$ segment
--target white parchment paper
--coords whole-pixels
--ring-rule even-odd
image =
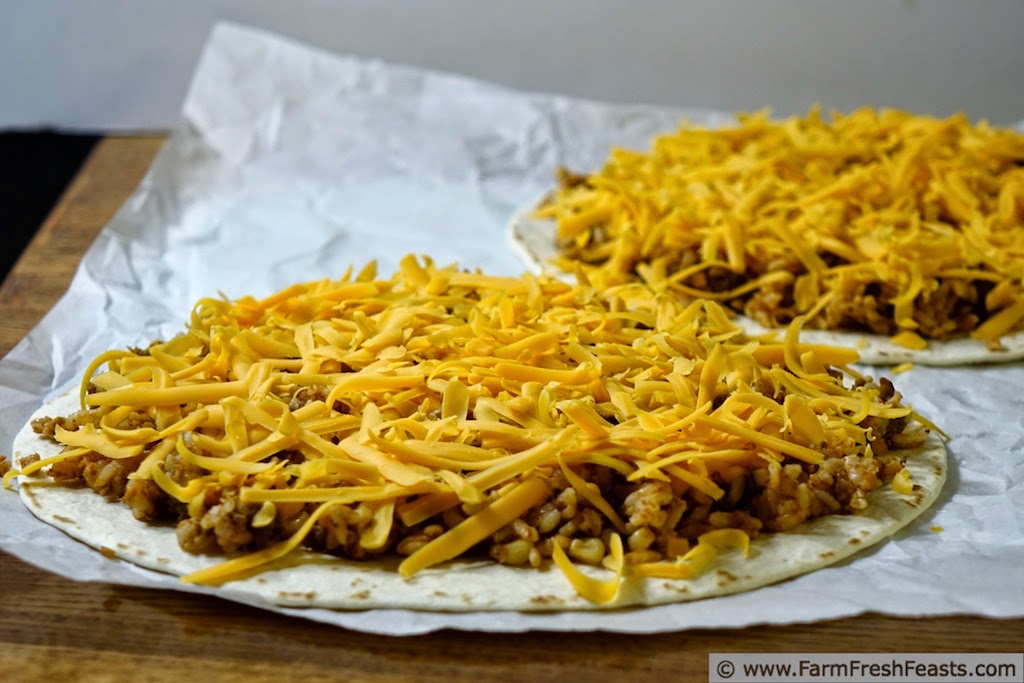
[[[504,241],[504,225],[514,209],[551,186],[555,166],[596,169],[612,144],[645,148],[651,134],[677,124],[682,116],[710,123],[728,121],[726,113],[615,106],[517,92],[457,77],[328,54],[240,26],[220,24],[204,49],[178,125],[142,183],[88,251],[67,295],[0,364],[0,449],[9,454],[14,435],[40,403],[69,387],[91,359],[104,350],[168,337],[181,329],[195,299],[205,296],[265,295],[294,282],[338,276],[348,267],[376,259],[388,276],[409,251],[499,274],[518,274],[525,269]],[[1024,364],[946,369],[916,367],[894,379],[909,401],[950,433],[950,481],[936,506],[895,538],[846,562],[784,583],[744,594],[692,603],[607,613],[435,613],[388,610],[345,612],[266,608],[359,630],[408,635],[446,628],[511,632],[528,630],[644,632],[822,620],[871,611],[902,615],[962,613],[1003,617],[1024,615]],[[232,590],[184,587],[176,579],[106,558],[32,518],[13,492],[0,492],[0,548],[29,562],[74,579],[212,593],[233,600]]]

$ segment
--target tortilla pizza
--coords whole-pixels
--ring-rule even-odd
[[[935,427],[905,404],[890,381],[862,376],[850,368],[856,352],[802,343],[797,319],[782,342],[746,336],[713,301],[687,304],[636,282],[602,290],[541,276],[495,277],[407,257],[391,279],[377,279],[373,266],[336,280],[296,285],[266,298],[200,300],[184,332],[165,342],[101,354],[83,373],[81,390],[44,405],[17,438],[9,483],[16,477],[21,498],[34,515],[108,555],[271,603],[344,609],[392,607],[450,611],[599,609],[692,600],[753,589],[826,566],[895,534],[935,502],[946,476],[946,451]]]
[[[969,121],[961,115],[942,120],[897,111],[864,109],[826,119],[814,108],[807,116],[773,121],[765,113],[738,116],[735,126],[711,130],[684,123],[678,130],[656,137],[647,152],[613,149],[601,170],[583,176],[560,170],[559,187],[522,209],[509,223],[509,237],[529,266],[607,286],[636,279],[688,299],[711,298],[739,313],[738,323],[753,333],[784,327],[795,317],[804,315],[810,340],[858,347],[862,362],[887,365],[908,361],[939,365],[1017,360],[1024,352],[1024,134]]]

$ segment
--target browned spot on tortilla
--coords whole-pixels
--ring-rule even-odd
[[[716,572],[717,578],[716,582],[719,588],[725,587],[737,580],[737,577],[731,573],[725,570],[719,570]]]
[[[860,539],[856,538],[850,538],[848,542],[849,544],[854,545],[861,543]]]
[[[116,552],[112,549],[106,546],[101,546],[99,550],[102,555],[108,559],[112,559],[116,557]]]
[[[292,600],[297,599],[302,599],[308,601],[312,601],[317,595],[315,591],[304,592],[290,591],[282,591],[277,594],[280,599],[288,599]]]
[[[556,596],[550,595],[538,595],[530,597],[530,602],[537,605],[543,605],[547,606],[552,605],[560,605],[564,604],[564,600]]]
[[[33,505],[38,506],[38,501],[34,491],[33,491],[31,487],[20,487],[19,492],[27,498]]]
[[[366,589],[353,593],[348,596],[349,599],[358,600],[366,600],[370,599],[371,595],[370,591],[367,589]]]
[[[663,583],[663,587],[667,589],[673,590],[678,593],[689,593],[689,588],[686,584],[681,585],[677,585],[671,582],[667,581]]]
[[[75,525],[77,524],[76,520],[62,515],[54,515],[54,519],[58,521],[66,524]]]
[[[351,581],[350,586],[354,588],[358,586],[363,583],[363,579],[356,577]]]
[[[136,555],[143,557],[147,555],[148,554],[145,550],[139,549],[135,551]]]
[[[833,556],[835,552],[831,551],[826,551],[819,554],[819,558],[825,559]],[[855,539],[850,539],[853,540],[857,540]]]
[[[864,529],[863,528],[860,532],[861,536],[867,536],[871,533],[868,530]]]
[[[920,499],[919,498],[913,501],[905,499],[901,499],[901,503],[902,502],[910,507],[918,507],[919,503],[920,503]]]
[[[125,543],[118,542],[116,545],[117,548],[124,550],[128,549],[128,547]]]
[[[940,476],[942,475],[943,469],[941,466],[935,466],[934,471],[935,475]]]
[[[172,563],[170,559],[165,557],[160,557],[158,558],[157,559],[157,563],[164,565]]]
[[[437,590],[433,592],[433,596],[434,595],[438,597],[447,597],[448,595],[445,591]]]
[[[474,599],[472,595],[466,593],[460,594],[460,599],[467,604],[474,604]]]

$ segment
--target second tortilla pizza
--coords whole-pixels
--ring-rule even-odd
[[[865,109],[826,120],[818,111],[776,122],[764,114],[738,116],[733,127],[711,129],[686,124],[655,139],[646,153],[614,148],[602,169],[586,176],[561,171],[559,188],[512,220],[511,238],[535,269],[548,264],[568,274],[579,273],[600,287],[637,279],[687,298],[717,299],[744,316],[754,331],[785,326],[794,316],[807,316],[809,329],[822,331],[831,343],[857,345],[864,362],[893,363],[910,360],[937,365],[1014,360],[1024,356],[1024,166],[1024,137],[1015,131],[971,123],[962,115],[942,120],[898,111]]]

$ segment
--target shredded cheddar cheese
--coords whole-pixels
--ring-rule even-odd
[[[656,137],[647,153],[614,148],[602,169],[587,176],[572,177],[537,210],[536,216],[557,221],[558,265],[600,287],[640,278],[656,289],[722,301],[769,326],[783,326],[795,316],[805,315],[814,327],[861,330],[894,337],[893,342],[918,350],[930,340],[969,334],[995,348],[1000,337],[1022,327],[1024,311],[1024,135],[957,116],[943,120],[896,111],[863,109],[826,120],[816,107],[806,116],[774,121],[764,113],[738,116],[736,126],[709,130],[684,123],[677,131]]]
[[[157,506],[179,512],[179,537],[188,548],[243,551],[222,563],[184,577],[186,582],[218,584],[248,573],[306,546],[359,558],[396,551],[406,556],[398,571],[404,578],[463,556],[482,544],[493,543],[497,560],[535,566],[549,556],[581,595],[598,603],[614,600],[623,576],[694,577],[709,566],[722,547],[747,548],[762,523],[749,515],[707,528],[714,504],[736,511],[746,486],[770,487],[787,478],[883,448],[889,422],[915,419],[911,409],[888,400],[870,380],[844,385],[844,365],[857,359],[853,351],[800,344],[798,319],[782,343],[745,337],[715,302],[686,303],[639,282],[600,288],[543,277],[497,278],[406,257],[391,280],[378,280],[372,265],[356,275],[298,285],[266,298],[205,299],[197,303],[186,331],[143,351],[102,353],[83,378],[77,428],[55,427],[52,437],[67,448],[64,454],[22,468],[21,473],[65,467],[76,457],[131,467],[123,499],[144,519]],[[765,523],[785,528],[792,516],[821,514],[806,499],[801,509],[764,499]],[[611,570],[607,580],[579,570],[569,557]],[[656,529],[662,529],[664,548],[655,552]],[[676,535],[689,523],[693,534]]]
[[[746,558],[749,554],[749,536],[738,529],[718,529],[702,534],[697,540],[697,545],[673,561],[663,561],[638,564],[632,568],[632,573],[637,576],[679,579],[688,579],[698,576],[712,566],[719,550],[726,548],[735,548],[740,550]]]
[[[913,482],[909,472],[905,467],[899,471],[895,476],[892,483],[893,489],[899,493],[904,495],[908,495],[913,492]]]

